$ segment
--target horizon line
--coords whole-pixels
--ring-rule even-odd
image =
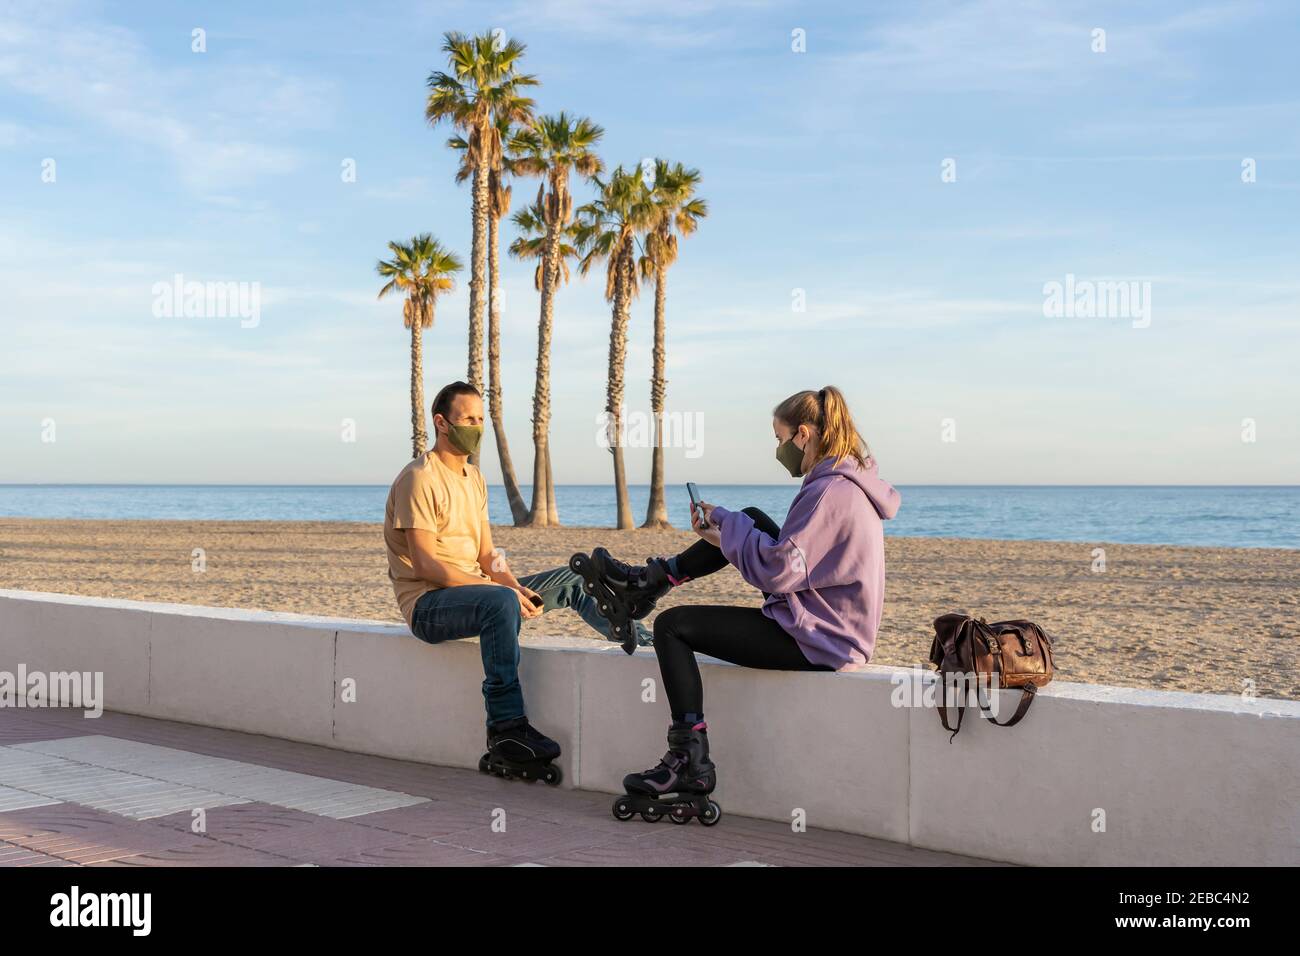
[[[392,485],[378,482],[346,483],[300,483],[288,482],[266,483],[245,482],[203,483],[173,482],[106,482],[84,483],[50,482],[0,482],[0,488],[154,488],[161,487],[184,488],[383,488]],[[1196,483],[972,483],[899,482],[896,487],[965,488],[1300,488],[1300,483],[1275,483],[1200,484]],[[732,487],[794,488],[799,487],[792,481],[788,483],[780,482],[717,482],[715,486]],[[556,488],[614,488],[613,484],[599,483],[569,482],[556,484]],[[629,483],[628,488],[648,488],[650,483]],[[489,482],[488,487],[501,488],[503,484]],[[519,488],[532,488],[531,483],[520,483]],[[673,481],[670,485],[685,484]]]

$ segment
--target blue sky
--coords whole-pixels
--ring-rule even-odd
[[[469,190],[452,182],[456,160],[422,118],[426,75],[443,65],[441,33],[499,28],[527,43],[526,69],[539,75],[538,108],[587,115],[607,129],[601,153],[610,166],[658,155],[699,168],[711,213],[669,276],[669,409],[700,417],[701,451],[669,450],[669,481],[780,482],[768,414],[792,390],[838,383],[889,477],[899,483],[1295,483],[1300,475],[1300,237],[1300,80],[1296,8],[1282,1],[1209,4],[640,2],[400,3],[102,3],[17,0],[0,12],[0,482],[388,482],[409,455],[407,339],[397,301],[376,301],[374,266],[389,240],[428,230],[469,258]],[[595,277],[562,290],[556,312],[553,445],[559,482],[607,482],[611,460],[594,439],[604,398],[609,311]],[[529,265],[507,261],[504,378],[508,430],[517,464],[531,463],[529,418],[537,307]],[[154,317],[152,287],[179,272],[191,280],[260,283],[261,320]],[[1045,282],[1149,282],[1151,320],[1044,316]],[[467,280],[442,302],[426,343],[427,388],[464,375]],[[652,295],[635,306],[627,371],[629,409],[648,408]],[[648,481],[649,451],[628,451],[631,480]],[[207,52],[191,52],[192,29],[206,30]],[[356,160],[357,182],[342,182],[341,162]],[[356,442],[340,440],[342,420],[356,421]],[[793,30],[804,30],[806,52],[792,51]],[[536,187],[516,185],[516,209]]]

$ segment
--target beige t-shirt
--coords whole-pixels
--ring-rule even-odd
[[[456,474],[430,450],[406,466],[394,481],[387,500],[384,527],[384,536],[389,566],[389,574],[399,606],[407,623],[411,624],[414,608],[420,597],[438,587],[414,575],[405,529],[419,529],[437,534],[436,558],[490,582],[478,563],[482,539],[482,528],[488,519],[486,483],[480,471],[472,465],[465,465],[465,474]]]

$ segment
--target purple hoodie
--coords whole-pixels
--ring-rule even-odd
[[[756,528],[750,516],[715,506],[711,516],[721,529],[721,551],[747,582],[769,594],[761,610],[795,638],[810,663],[826,665],[839,670],[852,669],[870,661],[881,616],[885,585],[883,519],[893,518],[900,506],[900,493],[877,475],[876,461],[869,457],[864,468],[849,456],[836,465],[831,458],[821,460],[805,477],[776,540]]]

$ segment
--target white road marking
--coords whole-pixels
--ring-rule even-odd
[[[428,802],[428,798],[103,735],[92,735],[0,747],[0,784],[46,797],[74,802],[142,820],[181,811],[258,801],[334,819],[343,819]]]

